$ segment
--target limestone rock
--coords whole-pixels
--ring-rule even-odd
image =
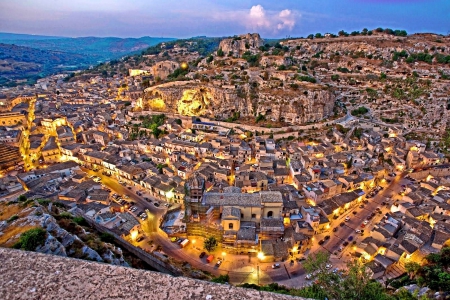
[[[83,248],[81,249],[83,254],[86,255],[86,258],[92,260],[98,261],[99,262],[103,262],[103,260],[99,254],[94,250],[85,245],[85,246],[81,247]]]
[[[172,82],[146,89],[141,105],[142,107],[156,111],[175,113],[190,116],[205,116],[211,118],[228,118],[236,111],[240,112],[241,117],[252,117],[259,113],[274,121],[281,120],[294,125],[321,120],[332,115],[336,96],[332,91],[319,84],[309,84],[294,91],[290,89],[282,90],[265,89],[259,90],[250,98],[250,86],[246,85],[236,88],[222,87],[214,85],[191,82]]]
[[[255,50],[263,45],[263,41],[258,33],[249,34],[249,33],[244,35],[240,35],[237,37],[225,39],[220,42],[219,47],[222,48],[223,52],[227,55],[230,51],[236,55],[240,55],[245,52]],[[247,49],[246,44],[248,47]]]
[[[36,252],[38,252],[46,254],[51,254],[61,256],[67,256],[67,254],[64,246],[54,237],[50,234],[48,234],[48,235],[44,244],[45,245],[39,246],[36,248]]]

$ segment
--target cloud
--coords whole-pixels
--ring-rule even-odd
[[[291,31],[294,27],[296,23],[297,19],[301,17],[300,13],[287,9],[280,11],[274,11],[270,10],[266,11],[262,5],[258,4],[259,5],[252,6],[249,11],[244,11],[234,12],[229,15],[230,19],[239,23],[243,25],[247,28],[254,30],[261,30],[276,33],[280,31],[287,30]]]
[[[296,21],[296,17],[294,15],[291,10],[286,9],[282,11],[281,11],[278,16],[279,18],[280,19],[278,24],[277,25],[277,29],[280,30],[287,28],[290,30],[292,30],[295,25]]]

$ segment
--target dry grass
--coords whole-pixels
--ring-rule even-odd
[[[34,225],[29,225],[25,226],[9,226],[3,231],[3,235],[0,236],[0,246],[5,247],[10,247],[17,241],[7,241],[11,238],[28,230],[37,227]]]
[[[20,205],[15,204],[11,205],[2,204],[1,206],[0,204],[0,221],[2,221],[7,220],[14,215],[20,215],[19,213],[24,209],[18,206]]]
[[[16,241],[7,241],[11,238],[28,230],[36,227],[36,225],[19,226],[22,220],[18,219],[14,224],[15,225],[10,224],[2,231],[3,235],[0,236],[0,246],[5,247],[11,247]],[[26,216],[29,212],[24,214],[23,210],[27,208],[19,206],[19,204],[7,205],[3,203],[0,206],[0,221],[8,220],[11,216],[18,215],[20,218]]]

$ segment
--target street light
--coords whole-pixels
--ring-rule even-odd
[[[222,252],[223,261],[225,261],[225,259],[226,253],[224,252]]]
[[[263,252],[259,252],[257,256],[259,258],[257,259],[263,260],[264,258],[264,253]]]

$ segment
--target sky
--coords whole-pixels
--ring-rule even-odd
[[[450,0],[261,0],[255,1],[245,0],[28,0],[0,0],[0,32],[78,37],[83,36],[102,36],[135,37],[143,36],[184,38],[196,36],[229,36],[251,32],[257,32],[267,38],[277,38],[306,36],[311,33],[336,33],[342,29],[348,32],[365,28],[372,29],[379,27],[405,30],[409,33],[422,32],[431,32],[443,34],[450,34]]]

